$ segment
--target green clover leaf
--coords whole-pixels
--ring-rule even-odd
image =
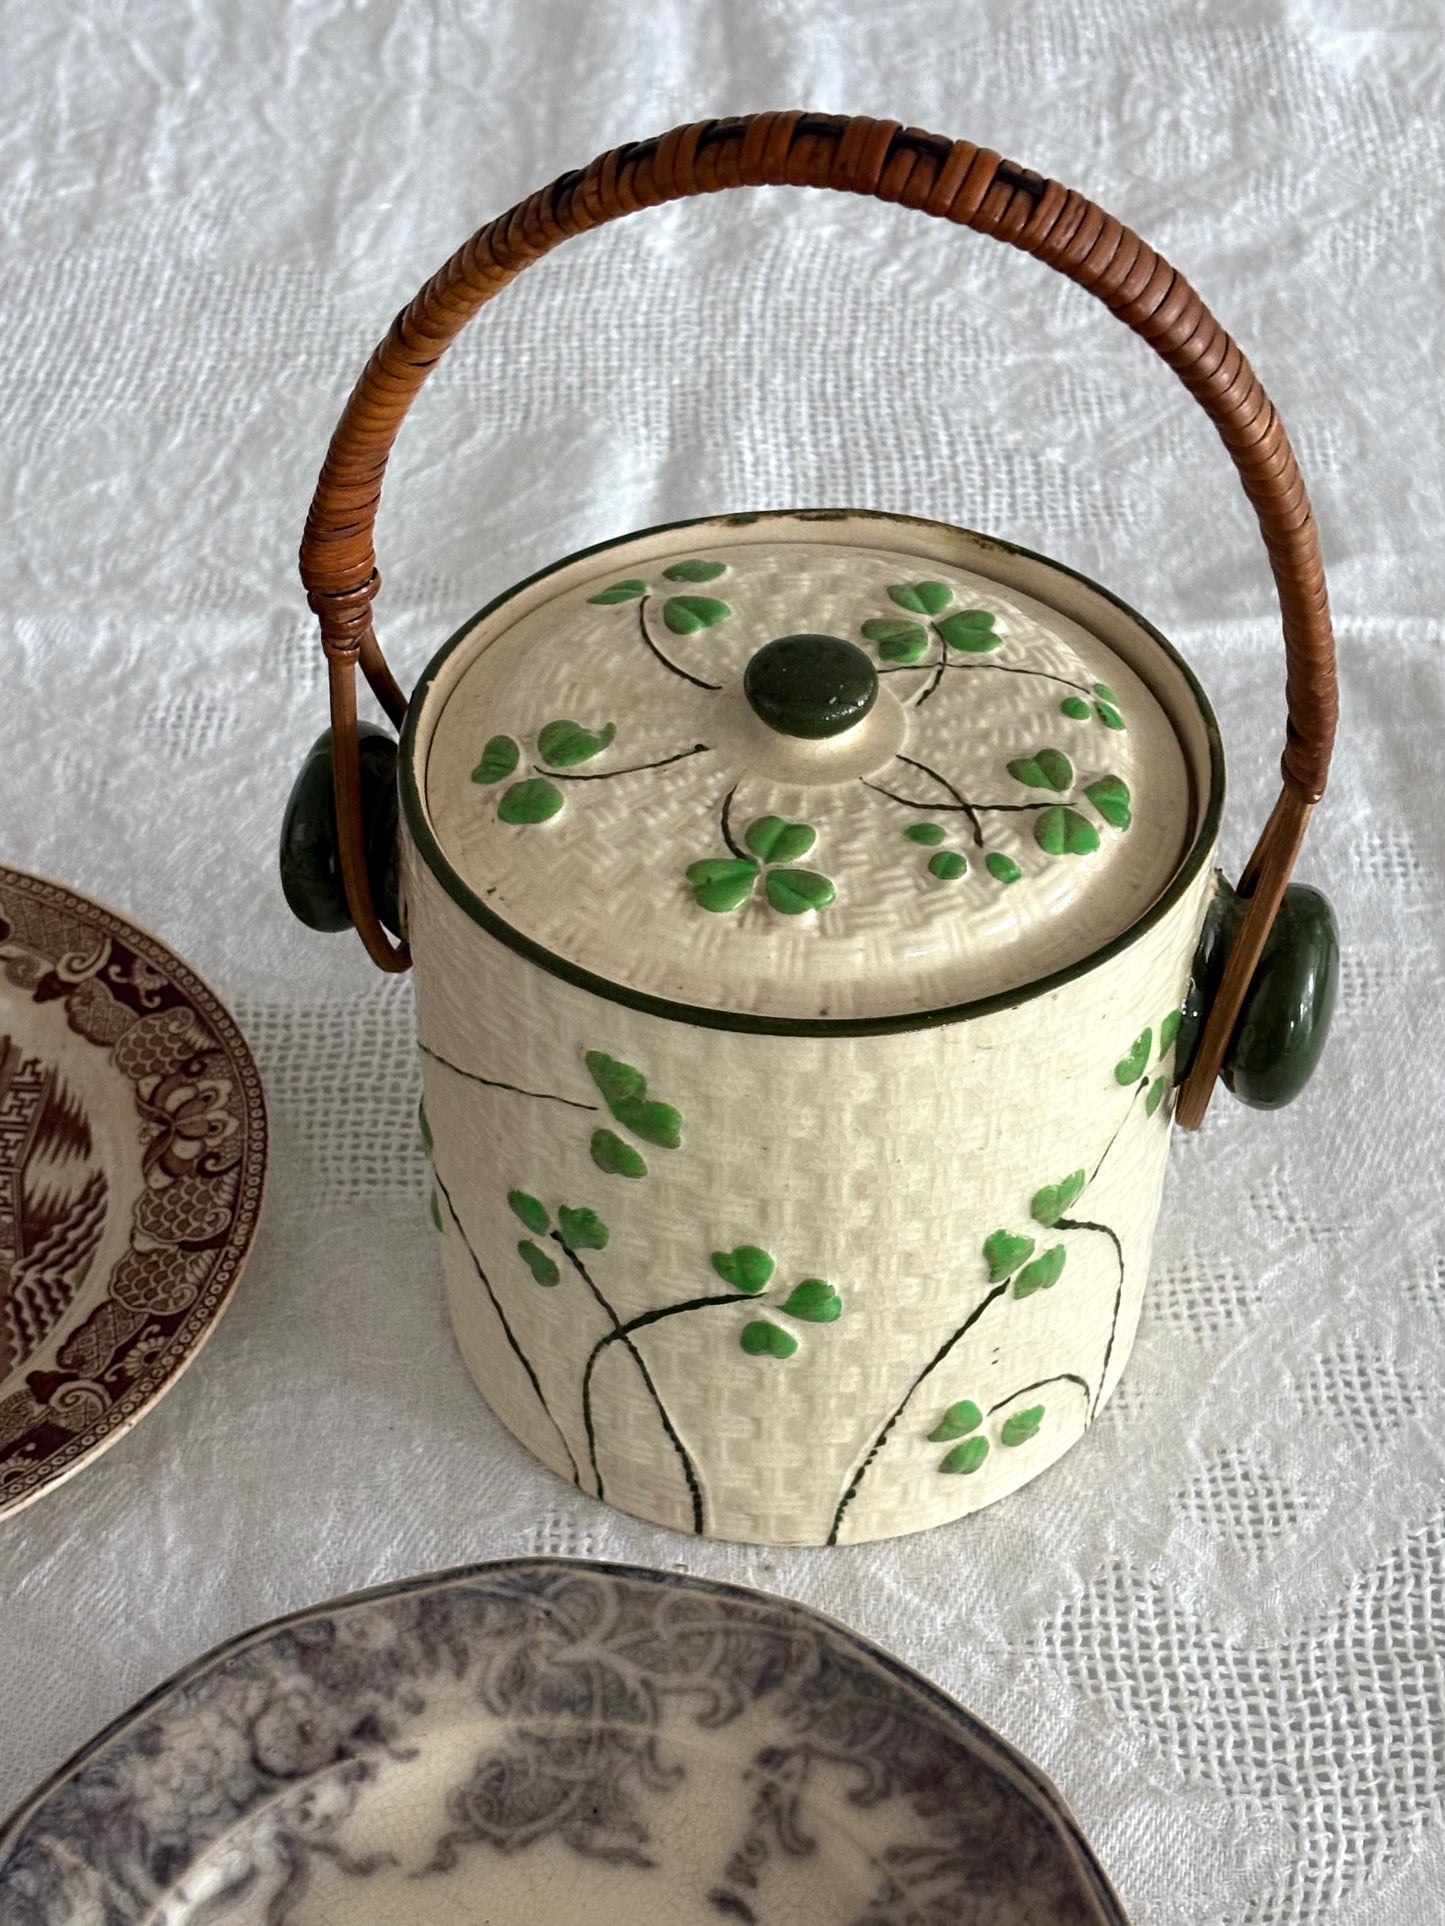
[[[527,1229],[538,1235],[546,1233],[550,1227],[549,1213],[538,1199],[518,1189],[512,1189],[507,1192],[507,1204]]]
[[[1152,1031],[1147,1027],[1134,1041],[1125,1057],[1116,1064],[1114,1073],[1117,1082],[1122,1086],[1126,1086],[1138,1080],[1142,1075],[1149,1061],[1152,1044]]]
[[[682,1121],[680,1113],[672,1106],[658,1101],[629,1097],[610,1106],[614,1118],[641,1139],[658,1147],[673,1149],[680,1147]]]
[[[1118,709],[1111,702],[1097,702],[1095,706],[1095,712],[1100,722],[1109,729],[1122,732],[1126,726]]]
[[[601,1051],[586,1051],[584,1055],[584,1063],[595,1086],[611,1110],[619,1102],[646,1095],[647,1079],[641,1071]]]
[[[485,745],[481,758],[471,773],[471,782],[479,784],[493,784],[512,774],[518,765],[520,750],[518,743],[510,736],[499,734],[491,737]]]
[[[948,850],[941,850],[931,857],[927,865],[929,872],[940,880],[949,881],[959,880],[967,874],[969,865],[966,858],[959,852]]]
[[[801,869],[786,868],[769,870],[766,875],[765,890],[770,905],[780,913],[794,915],[825,908],[835,900],[836,890],[831,880],[820,873]]]
[[[1001,1228],[991,1234],[983,1244],[983,1255],[988,1265],[990,1282],[998,1283],[1010,1276],[1036,1250],[1035,1240],[1027,1234],[1015,1234]]]
[[[515,825],[529,825],[547,821],[562,809],[564,797],[548,778],[538,777],[514,783],[504,792],[498,807],[498,816],[502,821]]]
[[[1036,1222],[1045,1227],[1052,1228],[1078,1199],[1088,1181],[1085,1169],[1079,1169],[1071,1173],[1057,1184],[1040,1188],[1034,1195],[1031,1205],[1031,1215]]]
[[[727,1283],[744,1294],[755,1295],[765,1289],[774,1272],[775,1264],[771,1255],[759,1246],[743,1245],[728,1251],[713,1251],[710,1259],[713,1269]]]
[[[1012,1415],[1003,1424],[1000,1435],[1001,1444],[1008,1447],[1016,1447],[1033,1438],[1037,1433],[1045,1415],[1045,1406],[1038,1405]]]
[[[983,1413],[975,1402],[966,1399],[957,1402],[950,1406],[937,1426],[928,1435],[930,1442],[947,1441],[961,1437],[977,1430],[983,1421]]]
[[[1015,1278],[1012,1286],[1015,1299],[1023,1299],[1037,1291],[1050,1289],[1056,1283],[1064,1268],[1067,1256],[1065,1245],[1059,1244],[1051,1248],[1025,1266]]]
[[[783,1313],[803,1321],[818,1323],[830,1323],[841,1317],[843,1306],[841,1298],[833,1286],[824,1280],[812,1278],[798,1283],[780,1307]]]
[[[588,1051],[584,1058],[588,1071],[614,1118],[643,1140],[663,1148],[678,1148],[681,1142],[682,1117],[673,1106],[646,1098],[647,1080],[640,1071],[601,1052]]]
[[[758,862],[745,858],[709,858],[690,864],[685,873],[700,907],[714,913],[727,913],[738,909],[750,895],[759,873]]]
[[[1093,804],[1105,821],[1120,830],[1129,829],[1132,820],[1130,791],[1118,776],[1107,775],[1086,786],[1083,793]]]
[[[907,665],[917,662],[926,651],[928,640],[926,628],[918,622],[894,618],[881,617],[867,620],[860,627],[864,638],[877,644],[880,658]]]
[[[996,880],[1005,885],[1012,884],[1020,880],[1023,872],[1015,860],[1002,852],[990,852],[985,857],[985,867]]]
[[[610,1229],[591,1208],[561,1206],[558,1211],[559,1227],[564,1242],[573,1250],[588,1249],[605,1249],[610,1237]]]
[[[1168,1078],[1162,1075],[1154,1079],[1145,1098],[1146,1115],[1153,1117],[1165,1095],[1168,1085]]]
[[[557,1285],[560,1278],[559,1268],[553,1259],[528,1238],[518,1242],[517,1249],[538,1285],[549,1288]]]
[[[912,613],[936,616],[946,609],[952,599],[952,591],[945,585],[936,581],[924,581],[909,585],[897,585],[887,588],[888,597],[897,605]]]
[[[1161,1022],[1159,1033],[1159,1056],[1161,1060],[1173,1046],[1178,1037],[1182,1023],[1182,1011],[1176,1009],[1169,1012]]]
[[[595,731],[570,719],[559,719],[546,724],[538,734],[538,751],[544,761],[555,767],[569,767],[591,759],[611,744],[616,734],[616,724],[610,723]]]
[[[751,1356],[769,1356],[784,1360],[795,1353],[799,1342],[788,1332],[766,1320],[753,1320],[742,1328],[739,1341],[744,1352]]]
[[[645,581],[636,578],[620,581],[587,598],[591,604],[611,605],[639,598],[647,592],[647,585]]]
[[[939,1471],[950,1474],[972,1474],[981,1467],[989,1452],[989,1443],[986,1437],[974,1435],[953,1448],[940,1462]]]
[[[687,559],[669,566],[662,571],[666,580],[694,583],[700,583],[712,580],[725,572],[727,564],[703,559]]]
[[[646,1177],[648,1166],[639,1152],[609,1129],[601,1128],[593,1132],[590,1142],[590,1152],[595,1165],[605,1173],[636,1179]]]
[[[1026,786],[1045,788],[1061,794],[1070,787],[1074,779],[1073,765],[1067,755],[1053,748],[1042,748],[1030,757],[1012,759],[1007,764],[1008,772],[1018,781]]]
[[[1078,696],[1069,696],[1060,703],[1060,712],[1066,717],[1072,720],[1087,720],[1090,714],[1089,704]]]
[[[678,635],[688,635],[713,626],[732,615],[730,605],[707,596],[684,595],[669,598],[663,605],[663,619],[669,630]]]
[[[944,842],[946,832],[941,825],[934,823],[920,823],[906,827],[902,833],[907,839],[919,845],[932,847]]]
[[[1050,856],[1069,854],[1079,856],[1094,853],[1100,846],[1098,833],[1087,819],[1071,808],[1057,805],[1044,809],[1035,821],[1034,830],[1035,841]]]
[[[956,651],[974,654],[989,652],[1002,646],[1003,637],[994,632],[995,618],[990,612],[979,609],[967,609],[947,616],[937,624],[938,632],[948,647]]]
[[[745,831],[744,840],[749,850],[764,863],[788,863],[807,853],[816,841],[816,831],[810,824],[787,821],[779,816],[769,815],[755,820]]]

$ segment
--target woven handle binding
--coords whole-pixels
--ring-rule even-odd
[[[1103,301],[1170,365],[1216,426],[1255,510],[1274,573],[1286,646],[1288,719],[1280,795],[1240,882],[1251,899],[1179,1098],[1176,1119],[1189,1129],[1201,1122],[1243,999],[1293,866],[1312,807],[1324,790],[1337,721],[1335,656],[1322,563],[1307,495],[1282,423],[1239,348],[1182,276],[1129,229],[1083,196],[982,149],[888,121],[788,112],[697,122],[611,151],[535,193],[477,232],[419,292],[372,355],[340,418],[318,481],[301,548],[301,572],[328,657],[336,798],[343,878],[359,935],[382,969],[405,969],[410,955],[391,944],[375,913],[367,887],[355,729],[356,664],[395,723],[407,705],[383,658],[372,627],[371,604],[379,586],[372,533],[387,459],[407,409],[444,350],[475,312],[528,265],[563,240],[643,207],[731,187],[776,184],[834,188],[902,204],[997,237],[1053,266]]]

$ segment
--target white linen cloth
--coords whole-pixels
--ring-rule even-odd
[[[107,899],[172,942],[236,1009],[267,1079],[275,1147],[268,1206],[249,1271],[208,1348],[150,1417],[92,1466],[0,1527],[0,1810],[180,1663],[268,1616],[399,1575],[523,1550],[589,1554],[700,1571],[805,1598],[915,1663],[1055,1774],[1141,1926],[1436,1926],[1445,1908],[1445,1433],[1441,820],[1429,789],[1445,738],[1445,441],[1439,369],[1445,362],[1445,20],[1434,0],[714,0],[189,0],[0,0],[0,227],[3,249],[0,857]],[[295,766],[325,720],[323,663],[292,559],[314,476],[345,392],[394,311],[476,224],[603,147],[698,116],[796,104],[888,115],[980,141],[1094,195],[1177,261],[1242,341],[1290,425],[1315,498],[1338,616],[1346,709],[1335,778],[1301,871],[1332,891],[1347,945],[1338,1029],[1317,1082],[1292,1112],[1264,1117],[1220,1095],[1201,1138],[1178,1139],[1140,1340],[1120,1394],[1088,1440],[1022,1494],[957,1527],[885,1545],[790,1553],[694,1542],[616,1515],[540,1470],[489,1415],[451,1344],[426,1212],[409,985],[375,975],[354,939],[308,935],[287,917],[274,873],[277,821]],[[1222,713],[1231,765],[1227,852],[1237,866],[1271,798],[1283,726],[1281,650],[1263,551],[1223,450],[1181,387],[1094,301],[1008,249],[891,207],[777,189],[650,212],[559,250],[483,314],[424,393],[401,437],[381,517],[379,630],[404,683],[471,609],[555,555],[650,522],[725,509],[843,502],[952,519],[1050,552],[1122,593],[1188,651]]]

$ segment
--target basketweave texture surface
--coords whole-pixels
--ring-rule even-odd
[[[2,0],[6,382],[4,656],[13,753],[0,761],[6,861],[62,877],[162,933],[237,1010],[267,1080],[274,1136],[270,1204],[237,1299],[188,1378],[99,1463],[10,1522],[0,1547],[0,1805],[216,1637],[383,1577],[533,1548],[681,1565],[807,1598],[917,1663],[1057,1777],[1135,1917],[1149,1926],[1434,1926],[1445,1904],[1440,1665],[1445,1568],[1438,1383],[1445,1372],[1445,1210],[1441,1201],[1442,830],[1432,788],[1445,711],[1439,668],[1445,556],[1420,533],[1445,523],[1445,441],[1431,424],[1445,332],[1438,245],[1445,51],[1434,10],[1415,4],[1019,0],[890,9],[826,0],[807,9],[373,3],[365,9],[83,4],[61,14]],[[1248,348],[1292,428],[1317,506],[1341,631],[1345,730],[1302,873],[1331,888],[1346,938],[1342,1010],[1316,1085],[1277,1120],[1217,1101],[1202,1138],[1176,1142],[1134,1356],[1092,1436],[1029,1488],[953,1528],[829,1554],[702,1545],[603,1509],[539,1468],[486,1411],[451,1341],[428,1210],[411,987],[378,979],[354,944],[294,927],[273,878],[276,819],[296,763],[322,724],[324,674],[292,561],[315,470],[342,396],[392,313],[475,222],[611,143],[695,116],[808,99],[979,138],[1096,196],[1178,260]],[[1231,763],[1226,853],[1242,861],[1277,782],[1281,664],[1264,559],[1225,459],[1195,406],[1134,338],[1039,264],[893,208],[777,190],[639,215],[541,262],[481,318],[420,400],[394,457],[381,529],[386,644],[408,680],[472,609],[564,551],[674,516],[840,500],[958,520],[1051,553],[1119,591],[1191,655],[1220,713]]]
[[[563,1477],[644,1517],[694,1533],[779,1544],[843,1544],[935,1526],[1003,1497],[1047,1468],[1085,1433],[1120,1380],[1139,1315],[1169,1136],[1178,1010],[1212,878],[1207,866],[1161,919],[1114,957],[1022,1006],[901,1035],[787,1038],[726,1034],[620,1006],[545,973],[483,933],[410,851],[405,870],[424,1060],[425,1116],[453,1325],[470,1370],[509,1428]],[[647,1096],[605,1101],[622,1067],[646,1078]],[[670,1130],[650,1129],[664,1102]]]
[[[842,518],[721,521],[650,535],[575,561],[483,619],[442,666],[416,742],[417,784],[444,855],[494,914],[543,947],[611,981],[694,1005],[786,1016],[890,1016],[994,996],[1091,956],[1160,896],[1193,838],[1199,806],[1173,726],[1138,670],[1079,622],[986,575],[988,547],[915,521]],[[755,715],[742,688],[745,666],[769,642],[801,633],[837,637],[861,650],[877,678],[867,718],[831,741],[799,741]]]

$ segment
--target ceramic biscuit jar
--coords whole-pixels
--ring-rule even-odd
[[[1324,898],[1288,879],[1333,737],[1333,661],[1312,522],[1282,428],[1236,348],[1175,272],[1131,235],[1111,282],[1091,204],[974,148],[880,123],[794,115],[710,122],[606,156],[483,229],[400,318],[347,406],[313,506],[302,563],[329,657],[333,721],[296,782],[283,831],[282,874],[291,904],[315,928],[357,927],[382,967],[414,965],[433,1213],[457,1343],[488,1403],[535,1455],[586,1492],[677,1530],[766,1543],[843,1544],[947,1522],[1008,1494],[1077,1444],[1109,1402],[1132,1348],[1173,1122],[1197,1126],[1217,1077],[1263,1107],[1293,1096],[1317,1059],[1331,1008],[1338,944]],[[410,398],[452,333],[521,266],[568,234],[655,199],[772,179],[882,193],[1015,241],[1099,292],[1169,360],[1215,417],[1267,534],[1285,617],[1290,713],[1282,796],[1236,891],[1214,868],[1225,782],[1218,731],[1195,676],[1157,630],[1100,587],[1025,549],[935,521],[850,510],[740,513],[645,531],[569,557],[499,596],[444,644],[408,701],[390,678],[373,635],[370,525],[386,454]],[[355,723],[356,666],[401,726],[401,741]]]

